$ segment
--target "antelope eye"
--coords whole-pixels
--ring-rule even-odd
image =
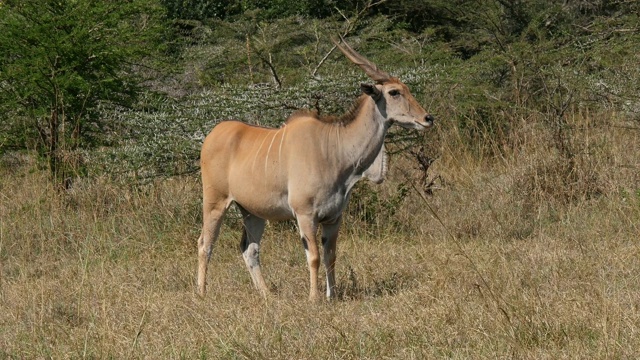
[[[388,92],[389,95],[394,96],[394,97],[399,95],[401,91],[394,89]]]

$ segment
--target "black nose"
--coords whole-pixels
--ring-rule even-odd
[[[431,115],[429,114],[425,116],[425,121],[429,123],[433,124],[433,123],[435,120],[435,118]]]

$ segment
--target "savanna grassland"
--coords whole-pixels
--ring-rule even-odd
[[[432,171],[446,180],[423,199],[412,195],[391,218],[380,217],[368,225],[354,215],[346,218],[339,244],[338,273],[339,299],[314,305],[306,301],[308,280],[304,254],[293,226],[270,224],[261,250],[266,278],[274,294],[265,301],[254,290],[238,250],[240,230],[232,215],[227,222],[212,257],[209,294],[202,299],[195,295],[196,243],[199,227],[199,185],[194,177],[182,177],[150,183],[142,187],[117,186],[101,179],[84,182],[71,192],[59,194],[47,185],[47,175],[22,158],[2,162],[0,221],[2,258],[0,340],[3,357],[28,358],[432,358],[635,358],[640,348],[640,243],[640,194],[633,192],[638,173],[627,169],[638,160],[638,133],[617,126],[615,117],[589,130],[589,140],[599,145],[588,166],[595,174],[604,194],[561,204],[546,199],[561,181],[557,160],[532,137],[527,150],[492,165],[473,160],[446,145]],[[400,168],[410,168],[400,156],[392,159],[391,179],[378,192],[393,191],[394,183],[410,181]]]
[[[107,62],[85,64],[71,77],[73,64],[58,72],[43,71],[27,77],[26,55],[0,55],[0,359],[120,358],[285,359],[632,359],[640,357],[640,60],[640,23],[635,2],[578,1],[484,2],[485,8],[459,0],[412,2],[347,1],[341,5],[326,1],[130,1],[122,11],[80,0],[31,7],[7,0],[0,7],[17,24],[41,9],[48,24],[56,24],[57,7],[66,3],[63,32],[86,18],[114,16],[119,29],[82,44],[69,57],[104,50]],[[338,241],[337,299],[309,303],[307,263],[294,222],[268,223],[260,251],[263,271],[272,295],[265,299],[254,289],[238,247],[242,230],[238,212],[229,211],[210,263],[206,297],[195,295],[196,247],[202,216],[197,153],[205,133],[221,119],[233,117],[266,126],[278,126],[294,108],[307,107],[326,113],[342,113],[358,95],[358,83],[368,81],[339,55],[331,55],[330,35],[338,33],[385,70],[405,81],[418,101],[436,117],[436,126],[423,134],[394,128],[388,136],[389,172],[382,186],[362,181],[355,186]],[[94,84],[92,80],[120,73],[142,75],[141,92],[132,97],[120,87],[133,81],[125,78]],[[38,105],[37,89],[54,83],[55,99]],[[163,51],[160,57],[128,49],[134,43]],[[123,24],[160,32],[133,37]],[[39,36],[32,28],[30,41],[16,42],[15,52]],[[81,91],[100,88],[89,94],[108,94],[107,98],[92,98]],[[121,70],[135,53],[139,65]],[[94,34],[77,30],[64,39]],[[10,43],[0,30],[0,49]],[[123,54],[107,47],[120,43]],[[50,52],[65,42],[46,45]]]

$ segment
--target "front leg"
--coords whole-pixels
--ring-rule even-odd
[[[326,282],[327,286],[326,295],[329,299],[336,297],[335,288],[335,271],[336,251],[337,239],[341,222],[341,216],[334,223],[322,225],[322,241],[324,253],[323,260],[326,271]]]
[[[302,242],[305,249],[310,275],[310,290],[309,297],[310,301],[315,301],[319,300],[318,281],[317,282],[320,259],[318,248],[318,245],[316,240],[318,227],[318,223],[313,216],[305,215],[298,215],[297,220]]]

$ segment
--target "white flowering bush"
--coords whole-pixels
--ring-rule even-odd
[[[199,149],[205,137],[218,122],[232,119],[263,126],[276,127],[283,123],[292,112],[301,108],[317,109],[323,114],[340,114],[347,109],[359,94],[359,75],[354,72],[334,79],[312,80],[303,85],[278,89],[268,85],[259,86],[236,86],[226,85],[213,89],[207,89],[179,100],[150,96],[144,99],[145,105],[136,110],[117,108],[104,109],[104,115],[119,125],[110,136],[116,146],[85,154],[94,166],[90,171],[140,179],[196,172],[198,168]]]

